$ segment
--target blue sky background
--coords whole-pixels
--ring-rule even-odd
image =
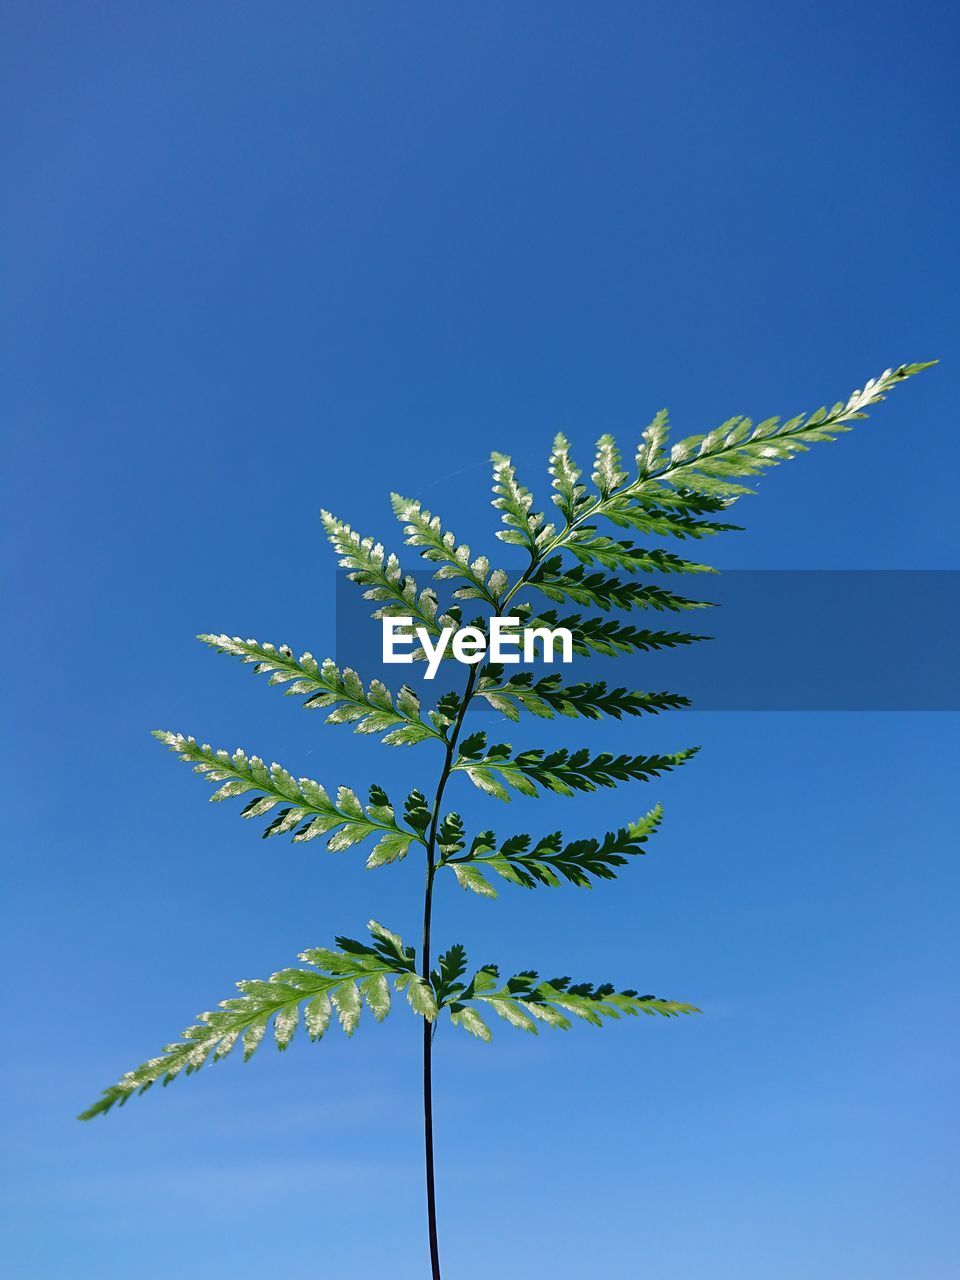
[[[508,449],[540,488],[550,436],[562,427],[584,451],[606,429],[630,443],[664,402],[685,434],[737,413],[790,413],[838,398],[889,364],[940,355],[943,365],[901,390],[852,436],[773,474],[741,513],[749,530],[710,547],[726,568],[956,568],[956,168],[955,7],[944,4],[68,4],[10,2],[2,16],[5,627],[6,1000],[3,1104],[9,1190],[3,1249],[9,1274],[26,1280],[285,1275],[419,1279],[425,1274],[416,1024],[403,1007],[383,1026],[217,1066],[86,1127],[71,1118],[121,1071],[143,1060],[242,977],[264,975],[373,915],[413,937],[420,885],[415,864],[363,875],[360,856],[260,839],[146,734],[159,725],[256,752],[331,784],[428,782],[437,766],[428,749],[395,754],[321,723],[191,637],[219,629],[324,652],[333,642],[333,563],[318,526],[321,506],[396,544],[388,489],[423,496],[475,547],[491,540],[486,455]],[[458,793],[467,818],[509,830],[596,832],[663,799],[668,822],[649,856],[613,886],[476,899],[445,883],[438,894],[438,941],[464,940],[475,956],[695,999],[706,1017],[526,1038],[504,1026],[487,1048],[445,1029],[436,1042],[441,1235],[448,1277],[650,1275],[660,1280],[942,1280],[955,1260],[956,719],[946,714],[684,714],[649,723],[558,727],[552,739],[634,751],[702,742],[697,762],[662,784],[508,808]],[[542,725],[526,723],[513,740],[542,741]]]

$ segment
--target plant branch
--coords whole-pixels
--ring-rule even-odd
[[[433,888],[436,870],[436,841],[443,795],[452,769],[457,742],[468,706],[472,697],[478,668],[471,666],[457,715],[446,741],[445,757],[435,795],[426,849],[426,870],[421,957],[421,974],[424,982],[430,983],[432,906]],[[432,1091],[432,1050],[433,1026],[425,1018],[423,1028],[423,1082],[425,1165],[429,1240],[432,1274],[432,1280],[441,1280],[437,1226],[434,1157]]]

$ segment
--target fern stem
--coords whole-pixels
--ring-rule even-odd
[[[433,1027],[426,1017],[423,1021],[423,1094],[426,1190],[429,1244],[432,1280],[441,1280],[437,1225],[434,1158],[432,1087],[432,1041]],[[432,867],[428,871],[425,895],[423,950],[425,976],[429,975],[430,919],[434,873]]]
[[[443,794],[452,769],[458,739],[477,676],[477,666],[471,666],[457,716],[447,740],[445,757],[436,791],[426,849],[426,871],[421,958],[421,975],[426,983],[430,983],[432,905],[433,885],[437,867],[436,856],[436,844]],[[424,1018],[423,1033],[423,1080],[425,1167],[429,1241],[432,1275],[432,1280],[441,1280],[438,1241],[435,1184],[432,1089],[432,1045],[434,1026]]]
[[[447,782],[453,770],[457,744],[468,707],[473,696],[480,666],[471,665],[456,718],[447,738],[445,756],[435,795],[426,847],[426,869],[421,956],[421,976],[426,983],[430,983],[433,885],[437,868],[436,848],[442,801]],[[432,1046],[435,1026],[424,1018],[423,1035],[423,1098],[426,1190],[432,1280],[441,1280],[436,1209],[432,1082]],[[545,553],[531,551],[530,563],[500,602],[495,614],[503,615],[510,601],[525,586],[544,558]],[[582,520],[567,523],[557,542],[562,542]]]

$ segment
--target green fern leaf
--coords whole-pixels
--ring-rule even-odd
[[[264,980],[238,982],[239,996],[221,1002],[216,1010],[200,1014],[197,1021],[182,1033],[180,1041],[166,1045],[160,1054],[124,1075],[78,1118],[87,1120],[126,1103],[133,1095],[143,1093],[159,1080],[165,1085],[181,1074],[190,1075],[207,1063],[227,1057],[240,1042],[246,1061],[256,1052],[272,1020],[277,1047],[286,1050],[298,1025],[302,1006],[305,1027],[310,1040],[320,1039],[329,1024],[331,1007],[336,1009],[345,1033],[352,1034],[359,1020],[363,1002],[380,1022],[390,1010],[389,978],[398,989],[406,989],[414,973],[413,951],[403,948],[398,938],[371,920],[372,946],[349,939],[337,939],[338,950],[314,949],[303,952],[299,958],[311,967],[285,969]],[[415,1011],[431,1021],[436,1015],[436,1003],[432,997],[413,1002]]]
[[[490,664],[482,670],[475,693],[512,720],[519,720],[521,708],[541,718],[551,719],[558,713],[565,716],[598,719],[605,715],[618,719],[625,715],[657,714],[664,711],[680,709],[691,705],[688,698],[667,692],[629,691],[623,687],[608,689],[605,681],[587,682],[564,685],[562,676],[557,672],[538,678],[530,671],[519,672],[505,679],[503,666]]]
[[[479,1016],[478,1009],[491,1011],[515,1027],[536,1034],[539,1024],[566,1031],[571,1025],[569,1014],[598,1027],[607,1019],[641,1015],[671,1017],[701,1012],[694,1005],[637,993],[632,990],[617,991],[612,984],[572,984],[564,977],[542,982],[535,971],[524,971],[501,983],[496,965],[486,965],[467,983],[454,981],[445,992],[441,1007],[448,1010],[453,1023],[485,1040],[490,1038],[489,1029]]]
[[[737,527],[711,519],[752,490],[739,481],[757,477],[768,468],[793,457],[815,443],[830,442],[881,400],[898,384],[936,363],[922,362],[889,369],[843,401],[782,423],[778,418],[769,418],[755,426],[748,418],[732,418],[710,433],[688,437],[667,449],[667,418],[661,412],[647,430],[637,451],[637,479],[626,485],[613,440],[604,436],[595,478],[600,494],[597,501],[577,512],[575,523],[600,515],[621,526],[629,526],[647,533],[698,538]],[[551,551],[576,539],[572,520],[565,531],[548,545]]]
[[[562,558],[558,555],[545,561],[528,577],[527,582],[552,600],[563,603],[569,600],[578,605],[593,606],[603,610],[645,608],[676,611],[708,607],[705,602],[688,599],[657,585],[626,581],[594,571],[589,571],[582,563],[564,571],[562,567]]]
[[[459,544],[452,533],[443,530],[440,518],[423,509],[419,501],[411,500],[394,493],[391,498],[395,514],[404,524],[405,544],[418,548],[422,557],[433,562],[438,562],[443,566],[433,574],[437,580],[461,580],[468,584],[454,591],[454,597],[458,599],[482,599],[496,609],[507,582],[507,574],[501,568],[491,571],[488,559],[484,555],[472,559],[469,545]]]
[[[405,991],[409,1003],[414,1012],[419,1014],[429,1021],[433,1021],[438,1013],[435,994],[432,987],[425,979],[413,972],[398,978],[395,985],[398,991]]]
[[[662,820],[662,808],[658,805],[641,819],[615,831],[606,833],[601,839],[588,838],[565,842],[560,831],[542,837],[534,846],[528,834],[516,835],[499,845],[492,831],[483,832],[475,838],[468,853],[456,857],[454,852],[441,858],[440,865],[451,867],[461,886],[490,896],[497,896],[482,872],[493,872],[515,885],[533,889],[537,884],[557,888],[563,879],[580,888],[590,888],[593,879],[615,879],[618,868],[624,866],[631,857],[644,854],[646,841],[658,828]],[[487,889],[477,889],[474,877],[480,877]]]
[[[544,523],[543,513],[533,512],[533,495],[517,481],[515,469],[509,457],[495,452],[492,456],[495,499],[491,504],[501,512],[501,520],[508,527],[495,535],[504,542],[525,547],[535,560],[541,548],[549,543],[555,532],[554,525]]]
[[[658,471],[666,462],[665,446],[669,435],[669,422],[667,410],[663,409],[657,413],[651,423],[642,434],[641,442],[637,450],[636,460],[639,477],[644,477]]]
[[[593,526],[582,526],[572,532],[563,547],[584,564],[598,564],[612,570],[622,570],[630,573],[687,574],[716,573],[711,566],[687,560],[674,554],[658,549],[649,549],[635,546],[632,542],[614,540],[605,535],[599,535]]]
[[[555,438],[549,462],[549,471],[552,486],[556,491],[553,496],[553,501],[560,509],[569,524],[573,523],[593,504],[587,494],[586,486],[581,483],[581,472],[572,461],[569,450],[569,443],[562,434],[558,434]]]
[[[293,833],[293,841],[301,842],[331,833],[326,846],[333,852],[342,851],[370,836],[381,833],[395,851],[390,861],[406,852],[413,840],[423,844],[422,834],[405,830],[398,825],[385,793],[378,786],[370,787],[370,803],[365,808],[351,789],[339,787],[335,803],[320,784],[308,778],[296,779],[279,764],[266,765],[260,757],[247,755],[239,748],[232,754],[197,742],[194,738],[165,731],[154,731],[154,735],[209,782],[222,784],[210,799],[220,801],[251,793],[255,794],[242,811],[244,818],[257,818],[284,804],[263,832],[264,837]]]
[[[81,1117],[100,1115],[153,1085],[192,1072],[240,1047],[248,1059],[270,1032],[279,1049],[286,1050],[301,1023],[318,1040],[335,1018],[349,1036],[367,1007],[377,1021],[388,1015],[393,991],[403,992],[416,1014],[432,1023],[445,1008],[453,1024],[482,1040],[489,1040],[491,1015],[527,1033],[642,1014],[671,1017],[698,1012],[692,1005],[561,977],[543,980],[531,969],[503,980],[496,965],[483,965],[470,976],[463,946],[450,946],[431,971],[429,961],[434,879],[444,866],[471,892],[494,898],[498,879],[525,888],[571,884],[582,889],[615,878],[644,848],[662,819],[659,805],[641,819],[596,837],[567,840],[560,831],[534,839],[524,832],[501,840],[487,830],[469,840],[461,816],[440,811],[451,772],[464,772],[477,787],[502,800],[549,791],[567,796],[660,776],[691,758],[697,749],[648,756],[534,748],[516,752],[507,744],[489,744],[483,731],[461,737],[466,714],[476,696],[513,721],[524,711],[543,718],[650,715],[688,705],[679,694],[609,689],[603,680],[565,684],[559,673],[504,672],[503,666],[471,667],[461,693],[445,693],[424,718],[416,692],[404,685],[394,696],[377,680],[365,686],[355,671],[280,647],[223,635],[203,635],[202,641],[239,659],[327,718],[400,745],[434,739],[443,745],[443,761],[430,800],[417,788],[406,797],[400,820],[385,790],[373,785],[364,804],[353,790],[341,786],[333,799],[320,784],[238,750],[232,754],[165,731],[155,735],[217,788],[211,800],[246,797],[243,817],[268,817],[265,835],[290,834],[297,842],[323,835],[334,852],[369,838],[376,843],[366,865],[376,867],[403,859],[414,842],[426,849],[421,964],[397,934],[370,920],[370,942],[337,937],[334,946],[301,953],[303,964],[239,986],[240,994],[201,1016],[181,1037],[108,1089]],[[684,610],[702,605],[636,576],[709,572],[708,566],[600,531],[600,521],[653,538],[701,539],[731,529],[726,512],[768,468],[844,431],[900,382],[930,366],[916,363],[889,370],[841,403],[787,421],[732,418],[714,430],[670,444],[666,412],[657,414],[636,448],[636,477],[629,478],[612,435],[600,437],[588,488],[562,434],[555,438],[549,466],[553,502],[565,520],[561,529],[545,521],[507,456],[494,454],[494,506],[501,516],[500,540],[526,549],[530,562],[513,583],[459,541],[418,501],[393,496],[407,539],[460,600],[475,599],[528,628],[570,631],[575,653],[612,655],[672,648],[704,639],[688,632],[641,629],[614,617],[536,609],[520,592],[603,612],[636,608]],[[375,618],[409,616],[409,629],[435,637],[462,619],[459,603],[442,613],[436,590],[420,587],[381,546],[324,511],[323,524],[343,567],[375,606]],[[433,1030],[423,1025],[424,1080],[428,1107]],[[438,1274],[435,1222],[431,1221],[432,1269]]]
[[[467,966],[466,951],[462,945],[455,944],[439,957],[438,968],[432,971],[431,978],[438,1006],[442,1005],[451,989],[458,983],[466,971]]]
[[[456,861],[446,864],[450,866],[461,888],[467,889],[481,896],[495,898],[498,894],[479,868]]]
[[[463,740],[453,769],[464,771],[478,788],[502,800],[510,800],[510,795],[500,779],[522,795],[537,796],[537,786],[570,797],[578,791],[589,792],[601,787],[615,787],[619,781],[646,781],[683,764],[695,754],[697,747],[665,755],[614,755],[602,753],[592,757],[586,748],[571,752],[563,748],[548,753],[542,749],[530,749],[513,756],[509,744],[487,745],[485,732],[480,731]]]
[[[433,636],[439,635],[445,625],[458,626],[460,622],[459,610],[454,605],[444,614],[440,615],[437,595],[430,587],[420,591],[413,577],[403,573],[396,555],[386,553],[382,545],[371,538],[363,538],[326,510],[321,515],[330,542],[340,557],[340,566],[349,570],[348,578],[366,588],[363,598],[380,603],[372,616],[376,619],[391,616],[410,616],[415,626],[420,626]]]
[[[648,535],[698,540],[721,533],[739,531],[741,526],[713,519],[730,505],[729,499],[670,488],[652,480],[644,480],[642,495],[629,488],[613,495],[590,515],[602,516],[618,527],[629,527]]]
[[[809,415],[799,415],[782,424],[778,418],[769,418],[755,426],[748,418],[732,418],[706,435],[689,437],[672,446],[668,462],[652,477],[657,485],[670,484],[684,491],[732,499],[751,491],[735,483],[739,479],[759,476],[768,468],[793,457],[815,443],[835,441],[837,435],[850,429],[850,423],[866,416],[866,411],[881,401],[896,385],[928,367],[932,361],[888,370],[843,401]],[[639,479],[634,491],[641,494],[647,480]]]
[[[252,664],[255,673],[269,675],[269,685],[288,685],[283,691],[286,696],[305,696],[304,708],[327,710],[326,724],[353,724],[356,733],[384,733],[383,742],[388,745],[410,745],[430,739],[444,740],[442,732],[421,720],[419,697],[408,685],[402,685],[396,697],[378,680],[373,680],[366,689],[359,676],[350,668],[339,669],[330,658],[318,663],[308,651],[297,658],[288,646],[275,646],[220,634],[201,634],[197,638],[217,651],[239,657],[242,662]]]
[[[696,643],[710,637],[692,633],[638,628],[617,619],[576,614],[561,617],[556,610],[533,611],[529,605],[510,606],[526,628],[568,629],[571,634],[573,652],[582,656],[588,656],[595,653],[606,656],[616,656],[622,653],[655,651]]]
[[[626,481],[629,476],[622,470],[620,454],[613,437],[607,433],[598,439],[592,479],[603,500]]]

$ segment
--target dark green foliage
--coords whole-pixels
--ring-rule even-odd
[[[624,581],[597,571],[588,571],[581,563],[563,571],[561,556],[557,555],[544,562],[529,578],[529,583],[552,600],[563,603],[568,600],[576,604],[596,607],[606,611],[612,609],[629,610],[635,608],[649,608],[675,611],[705,607],[704,603],[683,597],[655,584]]]
[[[374,921],[369,921],[372,945],[345,938],[336,939],[337,950],[314,949],[303,952],[299,958],[311,967],[283,969],[265,980],[245,981],[236,984],[241,995],[222,1001],[216,1010],[199,1014],[197,1022],[182,1033],[180,1041],[166,1045],[161,1053],[125,1075],[79,1117],[87,1120],[125,1102],[136,1093],[143,1093],[159,1080],[165,1086],[181,1074],[190,1075],[206,1063],[226,1057],[240,1042],[245,1061],[255,1053],[272,1021],[277,1048],[287,1049],[302,1016],[308,1038],[318,1041],[327,1029],[334,1011],[346,1035],[353,1035],[365,1003],[377,1021],[382,1021],[391,1007],[389,979],[398,990],[405,990],[413,1010],[431,1020],[437,1012],[433,989],[415,973],[415,950],[405,947],[399,937]]]
[[[611,570],[621,570],[630,573],[679,574],[698,574],[716,572],[710,566],[687,560],[675,554],[659,549],[641,548],[629,541],[612,539],[605,535],[597,535],[595,528],[584,526],[576,531],[565,546],[577,560],[585,564],[598,564]]]
[[[469,851],[464,854],[465,841],[462,821],[458,814],[447,815],[442,824],[440,836],[441,857],[439,866],[449,866],[462,886],[491,898],[497,894],[483,873],[490,870],[513,884],[529,888],[539,885],[557,887],[565,880],[581,888],[591,888],[591,879],[614,879],[618,868],[626,865],[630,857],[643,854],[646,841],[659,827],[663,809],[658,805],[640,820],[598,838],[587,838],[566,842],[560,831],[544,836],[534,845],[529,834],[514,835],[499,845],[493,831],[481,832],[473,839]]]
[[[562,832],[498,840],[490,830],[471,835],[457,812],[441,813],[446,789],[461,774],[496,799],[510,800],[510,789],[535,798],[541,789],[568,796],[654,779],[691,759],[696,747],[655,755],[533,747],[518,752],[464,726],[475,697],[513,722],[522,716],[601,718],[654,714],[688,705],[680,694],[609,688],[604,681],[566,683],[561,675],[470,667],[460,693],[445,693],[424,718],[418,696],[406,685],[395,696],[377,679],[366,685],[352,669],[226,634],[204,634],[203,643],[236,657],[334,724],[346,723],[393,746],[435,741],[441,749],[439,774],[430,786],[407,795],[400,819],[382,786],[370,786],[366,805],[350,787],[339,786],[333,800],[322,785],[238,750],[232,754],[167,731],[155,735],[217,788],[213,801],[245,796],[244,818],[270,817],[263,836],[289,834],[299,844],[324,834],[329,850],[345,850],[371,836],[377,841],[365,864],[374,868],[403,859],[415,844],[425,852],[423,934],[419,952],[371,920],[371,943],[338,937],[335,948],[303,951],[304,968],[283,969],[264,981],[238,983],[241,994],[202,1014],[180,1037],[107,1090],[80,1118],[102,1114],[148,1088],[228,1055],[238,1042],[249,1058],[272,1024],[277,1047],[286,1049],[302,1016],[309,1038],[320,1039],[334,1013],[347,1034],[353,1033],[365,1003],[378,1021],[389,1011],[392,983],[422,1020],[428,1206],[434,1207],[430,1062],[438,1013],[482,1040],[491,1039],[484,1015],[494,1014],[520,1030],[567,1029],[574,1017],[592,1024],[642,1014],[669,1017],[698,1011],[690,1004],[560,977],[544,981],[532,969],[503,980],[496,965],[483,965],[469,979],[465,948],[451,945],[431,969],[430,945],[434,879],[448,867],[462,886],[488,898],[497,896],[490,875],[525,888],[608,882],[642,853],[661,820],[661,807],[602,836],[567,840]],[[787,420],[733,418],[711,431],[670,445],[666,412],[657,414],[636,447],[632,474],[611,435],[599,438],[588,485],[563,435],[555,440],[548,467],[560,525],[548,522],[507,456],[493,455],[493,504],[503,524],[496,537],[523,550],[529,562],[513,579],[462,543],[416,500],[392,497],[406,540],[454,590],[444,612],[434,588],[421,589],[382,545],[324,511],[322,522],[342,566],[374,605],[374,617],[408,617],[434,637],[462,620],[460,600],[473,600],[528,627],[570,630],[575,654],[611,656],[685,646],[703,638],[686,631],[640,629],[610,613],[638,608],[677,612],[702,606],[659,583],[636,581],[636,575],[701,574],[709,566],[599,530],[601,521],[654,538],[701,540],[733,528],[725,513],[768,468],[842,432],[899,383],[929,366],[917,363],[889,370],[841,403]],[[532,592],[579,611],[562,617],[521,597]],[[435,1220],[431,1217],[431,1274],[440,1276]]]
[[[538,717],[550,719],[557,713],[569,717],[599,719],[606,715],[618,720],[624,715],[656,714],[662,711],[680,709],[691,704],[688,698],[667,692],[629,691],[623,687],[608,689],[604,681],[564,685],[562,676],[556,672],[536,679],[532,672],[520,672],[506,679],[501,666],[491,664],[483,669],[475,692],[510,720],[520,720],[520,707]]]
[[[691,748],[666,755],[613,755],[604,752],[594,756],[585,748],[572,752],[562,748],[551,752],[535,747],[512,756],[509,744],[487,745],[485,732],[478,731],[462,741],[459,756],[453,767],[464,771],[478,787],[499,799],[510,800],[509,794],[498,779],[502,778],[509,786],[527,796],[537,796],[537,786],[564,795],[593,791],[600,787],[613,787],[623,781],[647,781],[677,767],[693,756],[699,748]]]
[[[256,674],[269,674],[269,685],[285,685],[284,695],[305,697],[304,708],[327,710],[326,724],[353,724],[357,733],[384,733],[383,742],[388,745],[410,745],[432,738],[443,739],[437,726],[424,723],[421,718],[419,697],[408,685],[402,685],[396,697],[377,679],[366,689],[356,672],[349,668],[340,669],[328,658],[319,665],[309,652],[297,659],[289,646],[276,646],[224,635],[201,634],[198,638],[219,652],[233,655],[250,664]]]
[[[457,948],[455,963],[447,965],[452,972],[464,965],[457,976],[444,984],[441,1007],[449,1010],[451,1022],[483,1040],[491,1040],[491,1033],[480,1012],[494,1013],[515,1028],[537,1034],[539,1024],[564,1031],[571,1027],[570,1014],[597,1027],[605,1020],[642,1014],[669,1017],[699,1012],[694,1005],[640,994],[633,990],[617,991],[613,984],[592,985],[588,983],[572,984],[568,976],[542,981],[536,971],[523,971],[504,981],[500,977],[498,966],[490,964],[479,969],[468,982],[464,983],[465,959],[462,948]],[[442,972],[446,957],[441,957]]]
[[[369,789],[369,803],[364,807],[353,790],[340,786],[334,803],[320,784],[308,778],[296,779],[276,762],[268,766],[257,756],[248,756],[239,748],[232,753],[196,743],[195,738],[159,730],[153,734],[211,783],[223,783],[210,799],[216,802],[255,792],[242,811],[243,818],[259,818],[281,805],[263,831],[263,837],[292,833],[293,841],[303,842],[333,832],[326,846],[336,853],[374,834],[381,837],[367,864],[372,866],[404,856],[413,840],[423,843],[423,831],[415,827],[413,833],[399,826],[385,791],[375,785]],[[424,800],[418,791],[407,799],[405,817],[412,813],[422,818]]]
[[[528,604],[512,608],[512,612],[521,618],[523,625],[532,628],[565,628],[571,632],[574,653],[584,657],[593,654],[612,656],[633,652],[647,652],[684,646],[708,638],[701,635],[682,632],[638,628],[614,618],[574,614],[561,617],[556,610],[534,611]]]

